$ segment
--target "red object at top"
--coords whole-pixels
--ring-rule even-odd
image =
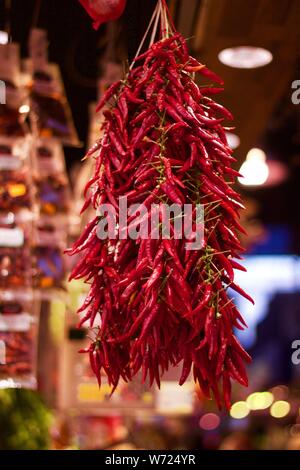
[[[93,26],[96,29],[98,29],[100,25],[106,22],[115,20],[120,17],[124,10],[126,4],[126,0],[79,0],[82,5],[94,21]]]

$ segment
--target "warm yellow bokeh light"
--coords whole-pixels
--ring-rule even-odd
[[[230,410],[230,416],[235,419],[242,419],[249,415],[250,410],[246,402],[244,401],[240,401],[233,404]]]
[[[254,410],[262,410],[266,409],[271,406],[274,400],[274,395],[270,392],[257,392],[248,396],[248,397],[246,401],[249,408],[249,409]]]
[[[238,180],[242,185],[253,186],[263,185],[267,181],[269,174],[269,168],[266,162],[266,156],[265,152],[261,149],[257,148],[252,148],[248,153],[244,162],[241,167],[239,171],[243,177],[239,177]]]
[[[290,405],[288,402],[281,400],[273,403],[270,410],[270,414],[275,418],[282,418],[286,416],[287,416],[290,411]]]

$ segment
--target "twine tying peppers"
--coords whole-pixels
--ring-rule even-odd
[[[101,386],[101,371],[106,373],[110,384],[115,389],[121,379],[129,381],[140,371],[144,382],[148,376],[151,384],[155,381],[159,387],[161,378],[168,368],[182,363],[181,385],[186,381],[192,371],[194,379],[209,398],[213,394],[219,406],[230,407],[231,379],[247,386],[245,363],[251,360],[234,335],[234,328],[243,329],[246,324],[227,292],[229,287],[248,299],[253,301],[234,281],[234,269],[246,270],[236,261],[243,251],[236,233],[243,230],[238,221],[238,213],[242,206],[239,196],[232,187],[238,173],[230,167],[235,160],[227,143],[223,121],[232,118],[231,113],[211,98],[224,89],[210,83],[224,84],[222,79],[189,55],[186,41],[175,29],[170,19],[166,5],[163,0],[158,2],[150,26],[153,25],[152,44],[146,52],[136,57],[125,78],[111,86],[99,103],[98,110],[104,108],[103,136],[86,155],[95,158],[95,171],[85,190],[86,202],[83,208],[92,207],[96,210],[102,203],[110,202],[116,208],[118,196],[127,196],[129,202],[142,203],[148,208],[150,217],[152,204],[203,204],[205,213],[205,230],[204,245],[201,250],[187,251],[185,238],[177,240],[172,233],[170,239],[153,239],[99,240],[96,233],[99,217],[95,216],[70,250],[71,254],[83,253],[81,259],[71,274],[71,279],[84,278],[90,285],[90,291],[79,311],[83,316],[80,325],[88,325],[93,330],[95,338],[84,352],[89,353],[91,366]],[[200,87],[194,81],[194,73],[199,73]],[[154,42],[160,24],[160,39]],[[96,319],[100,319],[100,326],[93,327]]]

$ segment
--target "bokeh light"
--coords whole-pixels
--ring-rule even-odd
[[[226,131],[228,132],[224,133],[226,134],[227,141],[230,148],[232,149],[236,149],[240,144],[240,140],[239,136],[231,132]]]
[[[243,185],[250,186],[256,186],[263,185],[267,181],[269,174],[269,170],[268,166],[266,162],[266,155],[264,151],[258,148],[252,148],[248,153],[246,159],[240,168],[239,172],[241,173],[242,177],[238,177],[238,181]]]
[[[274,395],[270,392],[257,392],[250,395],[249,395],[246,401],[248,406],[250,410],[262,410],[266,409],[271,406],[274,400]]]
[[[271,407],[270,412],[271,416],[275,418],[282,418],[286,416],[287,416],[290,411],[290,405],[288,402],[281,400],[274,402]]]
[[[268,50],[260,47],[246,46],[238,46],[224,49],[219,53],[218,57],[221,63],[228,66],[236,68],[247,69],[255,68],[264,66],[270,63],[273,59],[272,53]]]
[[[25,114],[29,112],[30,110],[30,109],[29,105],[25,104],[24,104],[20,106],[19,111],[20,114]]]
[[[246,402],[244,401],[240,401],[233,404],[230,410],[230,416],[235,419],[242,419],[249,415],[250,410]]]
[[[207,430],[208,431],[216,429],[220,424],[220,418],[217,414],[213,413],[209,413],[205,414],[200,418],[199,425],[203,430]]]

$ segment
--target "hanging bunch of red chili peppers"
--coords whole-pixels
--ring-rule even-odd
[[[98,215],[92,220],[70,250],[72,254],[82,253],[81,259],[71,274],[71,278],[84,278],[90,285],[90,291],[79,312],[84,315],[80,323],[89,326],[94,331],[94,338],[86,351],[90,356],[91,366],[101,385],[101,371],[106,373],[110,384],[115,388],[121,378],[128,382],[141,370],[143,382],[148,378],[159,386],[162,375],[171,366],[182,364],[181,385],[185,382],[191,372],[205,395],[209,397],[213,394],[219,406],[230,407],[231,379],[247,386],[245,363],[251,360],[235,336],[233,330],[245,328],[244,321],[227,292],[229,287],[251,301],[253,300],[234,282],[234,269],[245,270],[237,261],[242,251],[237,232],[243,230],[238,221],[238,212],[242,206],[239,195],[231,188],[238,173],[230,167],[234,159],[227,142],[222,120],[232,118],[231,113],[211,98],[221,91],[222,80],[205,66],[189,55],[186,42],[174,27],[164,0],[159,1],[152,20],[153,29],[150,48],[135,59],[125,78],[111,86],[99,104],[98,110],[106,106],[104,112],[103,137],[87,154],[95,158],[95,174],[86,187],[86,202],[82,210],[92,206],[96,209],[104,203],[110,203],[118,210],[118,198],[125,195],[130,203],[142,204],[148,209],[146,218],[150,220],[154,204],[160,208],[159,224],[163,221],[165,204],[202,204],[204,208],[204,241],[201,249],[187,250],[187,237],[177,239],[171,224],[171,238],[159,238],[117,239],[100,240],[97,236]],[[160,24],[160,40],[154,42],[158,26]],[[199,73],[199,87],[194,80],[194,74]],[[132,215],[127,215],[128,225],[132,220]]]

